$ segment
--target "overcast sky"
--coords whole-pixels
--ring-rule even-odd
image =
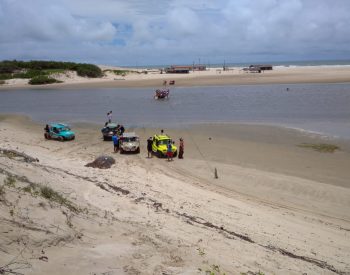
[[[197,62],[208,63],[237,62],[337,59],[350,59],[350,0],[192,0],[0,0],[0,60],[6,59],[29,60],[34,59],[72,61],[116,65],[176,64]]]

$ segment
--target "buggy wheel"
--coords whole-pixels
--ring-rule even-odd
[[[46,139],[50,139],[50,137],[48,133],[44,133],[45,140]]]
[[[173,157],[177,157],[177,151],[175,151],[173,155]]]
[[[59,138],[58,136],[58,140],[62,142],[64,141],[64,138],[60,136]]]
[[[120,154],[124,154],[124,151],[121,147],[120,150]]]
[[[140,147],[137,147],[139,148],[135,151],[137,155],[138,154],[140,153]]]

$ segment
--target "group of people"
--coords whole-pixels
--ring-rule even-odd
[[[175,142],[170,140],[167,145],[167,152],[166,154],[168,161],[172,161],[173,159],[173,149],[172,147]],[[150,136],[147,140],[147,146],[148,158],[152,158],[153,154],[152,146],[153,142],[153,138],[151,137]],[[183,138],[180,138],[179,141],[179,146],[178,157],[179,159],[183,159],[184,151],[184,142]],[[163,134],[163,129],[162,132]]]

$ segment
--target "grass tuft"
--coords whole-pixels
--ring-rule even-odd
[[[50,201],[52,201],[65,206],[70,210],[74,212],[79,212],[79,209],[75,206],[68,200],[62,196],[62,195],[51,188],[47,186],[41,186],[40,189],[40,195],[44,198]]]
[[[309,148],[319,152],[328,153],[332,153],[337,150],[341,150],[340,149],[337,145],[327,144],[312,144],[304,143],[297,146],[304,148]]]
[[[9,187],[15,187],[16,181],[16,179],[15,178],[11,176],[6,176],[8,177],[4,180],[4,184]]]

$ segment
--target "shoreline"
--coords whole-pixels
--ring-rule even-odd
[[[64,83],[36,86],[25,84],[21,81],[14,80],[9,84],[0,85],[0,90],[9,89],[45,89],[49,88],[58,89],[104,88],[137,88],[142,87],[153,88],[161,86],[164,80],[176,80],[176,87],[212,86],[249,85],[280,84],[315,84],[350,83],[350,66],[344,65],[342,66],[311,66],[289,67],[278,67],[271,71],[266,71],[262,73],[247,73],[242,71],[242,68],[233,68],[228,71],[223,71],[219,68],[211,68],[206,71],[197,71],[186,74],[167,74],[153,73],[143,74],[141,69],[134,69],[136,73],[127,74],[126,76],[117,76],[110,72],[103,78],[95,79],[78,77],[71,74],[69,77],[63,76],[60,78]],[[103,67],[114,69],[119,67],[107,67]]]

